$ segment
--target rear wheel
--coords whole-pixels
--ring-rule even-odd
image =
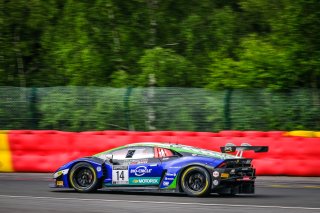
[[[71,169],[69,178],[71,186],[77,191],[80,192],[92,192],[97,190],[98,188],[99,182],[97,178],[97,175],[95,170],[91,164],[84,162],[80,162],[82,163],[78,163]]]
[[[182,173],[181,180],[181,187],[183,191],[187,194],[191,196],[199,197],[208,195],[210,192],[210,185],[211,179],[210,181],[210,176],[207,170],[202,167],[198,166],[192,166],[188,168]]]

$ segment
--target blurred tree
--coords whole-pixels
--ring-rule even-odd
[[[306,29],[316,34],[320,31],[317,25],[319,18],[314,8],[320,8],[316,1],[295,1],[283,0],[279,1],[249,0],[241,0],[240,4],[242,21],[248,24],[241,23],[243,36],[239,40],[239,44],[227,51],[222,47],[212,52],[211,55],[212,63],[209,68],[211,71],[211,77],[208,87],[213,88],[257,88],[288,89],[300,86],[304,86],[318,88],[319,77],[318,70],[314,65],[320,62],[313,56],[318,54],[319,42],[314,41],[312,35],[306,35]],[[306,22],[311,25],[307,28],[305,26]]]
[[[35,84],[34,76],[38,75],[41,65],[41,50],[40,39],[46,28],[51,22],[54,16],[56,7],[55,0],[49,0],[45,2],[38,0],[23,1],[19,0],[6,1],[2,0],[0,3],[1,12],[0,17],[0,24],[1,28],[0,37],[0,44],[1,54],[0,65],[1,85],[22,86],[30,86]]]
[[[42,38],[42,45],[46,54],[44,57],[44,62],[46,66],[44,69],[46,73],[50,73],[51,70],[56,71],[56,73],[59,77],[62,84],[76,85],[100,85],[106,82],[106,78],[99,67],[103,63],[108,63],[107,61],[103,61],[101,56],[91,41],[92,28],[94,27],[88,22],[88,8],[90,12],[91,4],[80,1],[67,0],[63,7],[63,11],[59,20],[58,18],[56,25],[50,26]]]
[[[246,38],[242,39],[241,43],[237,52],[236,51],[237,60],[229,57],[225,57],[219,52],[212,52],[213,65],[210,68],[212,72],[211,75],[211,82],[208,86],[212,88],[262,88],[283,89],[294,86],[298,78],[297,74],[298,72],[294,69],[292,61],[290,59],[290,52],[286,49],[282,48],[279,46],[274,46],[271,42],[265,41],[255,35],[251,35]]]
[[[0,85],[30,86],[77,85],[110,86],[141,85],[141,78],[136,78],[146,72],[146,64],[142,65],[141,59],[145,60],[146,51],[159,47],[170,55],[171,65],[175,59],[180,66],[170,65],[170,73],[188,73],[188,80],[179,81],[157,78],[168,86],[207,87],[213,88],[228,87],[240,88],[257,87],[279,88],[305,86],[319,89],[320,67],[320,44],[317,36],[320,32],[319,23],[320,17],[319,13],[320,5],[317,0],[299,0],[295,1],[285,0],[234,0],[228,1],[216,0],[188,1],[187,5],[184,0],[139,0],[125,1],[107,0],[83,1],[67,0],[29,1],[15,0],[9,1],[1,0],[0,31]],[[192,64],[190,70],[182,71],[183,63]],[[271,80],[280,73],[280,77],[273,84]],[[158,61],[167,60],[157,57]],[[251,82],[256,78],[258,82]],[[167,72],[167,68],[161,72]]]
[[[124,70],[121,70],[113,72],[110,78],[111,78],[110,86],[115,88],[119,87],[121,88],[128,87],[131,83],[129,76]]]
[[[185,87],[192,84],[192,82],[195,78],[196,73],[195,72],[196,70],[193,64],[187,60],[183,57],[175,53],[169,49],[164,49],[160,47],[158,47],[148,50],[146,50],[144,55],[140,58],[139,65],[141,66],[142,72],[138,76],[138,86],[148,86],[149,82],[149,75],[154,73],[156,81],[156,85],[164,87],[169,86],[178,86]]]

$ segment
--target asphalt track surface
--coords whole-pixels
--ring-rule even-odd
[[[272,213],[270,212],[283,213],[320,212],[320,177],[315,177],[304,178],[298,177],[258,177],[256,184],[256,194],[252,195],[240,195],[233,197],[224,197],[213,194],[211,196],[203,198],[192,198],[184,195],[170,194],[138,193],[111,192],[101,191],[89,194],[77,193],[70,189],[51,189],[47,187],[51,180],[51,174],[9,173],[0,173],[0,213],[23,212],[25,213],[50,212],[58,213],[63,212],[103,212],[122,213],[126,212],[139,213],[147,212],[158,213],[162,212],[171,213],[181,212],[185,213],[220,212],[225,213],[229,212],[236,213]]]

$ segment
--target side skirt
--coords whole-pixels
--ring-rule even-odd
[[[157,186],[152,186],[140,187],[142,186],[137,187],[115,186],[106,186],[108,187],[104,187],[101,189],[100,190],[106,191],[110,191],[135,192],[147,192],[164,193],[176,193],[178,192],[174,189],[159,189],[159,187]]]

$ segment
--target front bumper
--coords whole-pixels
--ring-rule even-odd
[[[49,187],[52,188],[69,188],[70,186],[69,187],[69,182],[67,172],[66,174],[61,172],[62,173],[58,172],[60,173],[55,173],[53,177],[53,183],[49,184]],[[56,175],[57,174],[59,175]]]

